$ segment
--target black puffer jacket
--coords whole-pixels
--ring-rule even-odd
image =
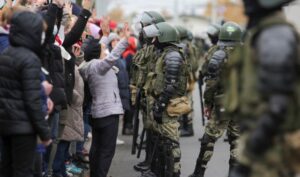
[[[49,71],[49,77],[47,78],[53,85],[53,89],[50,96],[55,105],[55,109],[59,112],[61,108],[66,108],[67,106],[67,100],[65,90],[65,79],[63,67],[63,60],[61,55],[61,51],[60,47],[59,47],[54,44],[55,40],[53,33],[54,26],[57,18],[57,23],[61,24],[60,23],[61,9],[58,8],[57,5],[53,4],[49,4],[47,12],[44,16],[45,21],[47,22],[48,28],[47,28],[44,54],[42,58],[42,64],[45,69]]]
[[[31,12],[20,12],[13,16],[11,23],[9,38],[11,46],[0,56],[0,126],[0,135],[33,134],[38,134],[42,140],[46,140],[50,139],[50,130],[42,112],[41,89],[41,82],[40,78],[41,74],[41,64],[38,56],[42,48],[41,46],[43,26],[43,22],[42,17]]]
[[[65,39],[62,45],[70,54],[72,58],[68,61],[65,61],[65,90],[67,97],[68,103],[71,104],[73,95],[73,92],[75,80],[75,70],[74,72],[75,66],[75,60],[76,58],[72,51],[72,45],[73,45],[80,40],[82,33],[83,33],[89,18],[91,16],[91,12],[83,8],[76,22],[71,30],[65,37]]]

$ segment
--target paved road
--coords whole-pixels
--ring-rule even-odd
[[[193,95],[195,102],[194,101],[195,119],[194,123],[195,136],[191,138],[183,138],[179,141],[181,142],[182,156],[181,162],[182,164],[182,173],[181,177],[187,177],[193,171],[200,147],[200,143],[197,139],[203,135],[203,128],[201,125],[201,118],[199,98],[199,92],[197,88]],[[134,165],[143,160],[143,158],[139,159],[131,155],[131,137],[121,136],[120,134],[119,138],[125,141],[125,145],[118,145],[115,156],[113,160],[111,168],[108,176],[113,177],[136,177],[140,175],[138,172],[134,171],[133,166]],[[222,137],[216,144],[215,149],[215,153],[212,159],[208,165],[208,168],[206,172],[205,177],[227,177],[228,172],[229,147],[228,143],[224,143]]]

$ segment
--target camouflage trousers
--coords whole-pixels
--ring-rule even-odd
[[[202,139],[200,153],[197,160],[197,164],[198,168],[201,168],[205,169],[209,160],[210,160],[213,154],[214,147],[215,143],[224,133],[227,129],[228,142],[229,140],[230,148],[230,157],[229,161],[230,167],[235,164],[237,155],[237,144],[238,138],[240,134],[238,133],[240,132],[239,127],[236,121],[230,119],[226,120],[217,120],[215,115],[213,115],[211,119],[208,122],[205,128],[205,133]]]
[[[247,150],[246,142],[249,135],[247,134],[241,136],[238,146],[239,147],[237,152],[238,156],[238,162],[241,164],[250,168],[250,173],[249,177],[283,177],[300,176],[300,146],[299,141],[300,135],[300,131],[293,133],[285,134],[275,137],[272,145],[267,151],[267,152],[262,155],[257,156],[255,155],[251,155]]]
[[[153,128],[154,132],[158,133],[160,137],[159,140],[158,145],[158,149],[154,152],[157,153],[162,153],[158,156],[162,157],[165,156],[164,158],[167,159],[166,163],[170,165],[171,163],[171,167],[168,168],[172,171],[165,172],[168,173],[180,173],[181,165],[180,166],[181,153],[179,141],[179,128],[178,117],[171,117],[166,114],[168,113],[164,113],[163,116],[163,123],[159,124],[154,121],[153,124]],[[167,153],[163,151],[165,150],[163,149],[167,149]]]

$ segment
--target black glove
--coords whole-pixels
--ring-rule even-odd
[[[157,123],[162,124],[162,116],[164,109],[165,111],[166,104],[159,102],[155,102],[153,106],[153,114],[154,118]]]

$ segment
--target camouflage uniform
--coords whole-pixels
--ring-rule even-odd
[[[177,34],[175,28],[164,22],[144,28],[144,34],[156,34],[151,37],[156,37],[160,51],[159,56],[154,66],[148,74],[147,81],[144,87],[146,91],[146,93],[152,96],[149,102],[152,108],[150,113],[154,120],[153,127],[155,132],[158,133],[157,149],[155,151],[153,166],[152,168],[157,176],[168,177],[180,177],[180,163],[181,153],[179,143],[179,125],[178,120],[180,113],[177,115],[173,115],[169,108],[174,100],[178,100],[185,95],[187,83],[188,67],[182,53],[178,47],[172,43],[177,41]],[[160,34],[166,34],[163,36]]]
[[[230,112],[237,114],[241,117],[241,124],[243,128],[243,132],[239,146],[238,156],[239,164],[231,174],[232,177],[277,177],[294,176],[300,173],[299,152],[300,148],[299,144],[300,112],[300,94],[299,90],[300,86],[299,72],[300,62],[299,38],[295,28],[286,21],[283,13],[277,10],[287,1],[276,0],[276,1],[254,0],[256,1],[245,1],[247,7],[254,5],[255,8],[251,7],[251,11],[246,10],[250,15],[250,20],[257,20],[256,24],[251,24],[247,35],[244,47],[237,52],[235,57],[229,65],[230,69],[228,91],[228,96],[225,100],[226,106]],[[252,12],[256,14],[262,9],[269,9],[269,14],[263,16],[258,20],[251,15]]]
[[[191,107],[193,107],[193,101],[192,94],[194,90],[195,84],[198,78],[198,73],[197,73],[199,68],[201,56],[202,56],[201,50],[198,51],[192,41],[193,37],[191,33],[185,28],[181,26],[176,26],[177,31],[179,35],[183,49],[184,54],[190,68],[190,71],[188,79],[187,96],[191,104]],[[193,136],[194,135],[193,126],[193,110],[188,114],[182,115],[180,119],[180,136],[183,137]]]
[[[224,133],[226,129],[228,137],[230,146],[230,157],[229,162],[230,168],[235,164],[237,143],[237,139],[239,136],[239,127],[237,123],[235,118],[231,116],[225,116],[225,110],[222,103],[222,100],[224,96],[224,82],[226,82],[224,75],[226,71],[226,66],[227,62],[231,60],[232,56],[232,52],[235,50],[236,46],[240,45],[241,34],[241,30],[239,26],[232,22],[228,22],[222,27],[220,35],[220,40],[217,46],[213,46],[207,56],[208,57],[205,65],[204,65],[202,70],[205,77],[206,87],[204,93],[205,107],[212,109],[212,114],[205,128],[205,133],[203,136],[201,143],[201,147],[194,172],[190,177],[203,177],[208,162],[211,158],[213,154],[214,144]],[[231,38],[227,39],[222,36],[224,32],[228,33],[227,29],[235,29],[231,32],[237,37],[230,36]],[[231,40],[230,42],[227,40]]]
[[[135,104],[136,94],[139,89],[141,96],[140,102],[143,119],[143,125],[146,132],[146,156],[145,161],[138,164],[133,167],[139,171],[149,171],[151,162],[151,157],[153,149],[152,137],[153,127],[153,120],[150,115],[149,111],[151,108],[149,105],[149,94],[148,96],[143,88],[145,84],[147,79],[147,74],[149,70],[157,58],[156,49],[143,34],[140,30],[140,41],[143,46],[143,48],[139,50],[133,59],[132,69],[131,89],[132,103]],[[142,17],[139,23],[141,25],[141,29],[152,24],[153,24],[165,21],[162,16],[156,12],[152,11],[147,11],[142,14]],[[151,176],[151,173],[146,175]]]

